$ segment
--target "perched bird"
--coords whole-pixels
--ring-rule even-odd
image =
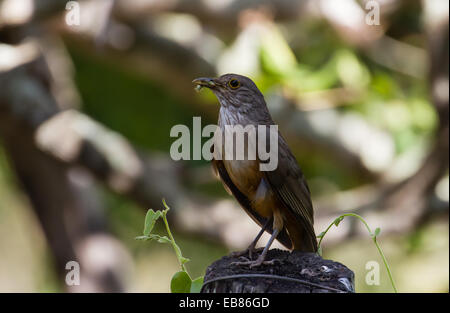
[[[255,160],[246,159],[242,160],[221,158],[213,151],[212,167],[223,183],[225,188],[235,197],[243,208],[254,221],[262,227],[260,232],[244,253],[249,253],[250,259],[238,264],[246,264],[252,267],[268,263],[265,259],[268,251],[275,238],[288,248],[308,252],[317,252],[317,241],[313,226],[313,210],[309,189],[303,174],[283,137],[277,131],[278,141],[278,165],[273,171],[261,171],[259,166],[262,161],[257,156]],[[244,76],[233,74],[226,74],[218,78],[198,78],[193,81],[197,88],[207,87],[215,94],[220,103],[218,125],[223,135],[226,131],[226,125],[256,126],[263,125],[268,126],[275,125],[268,110],[264,97],[252,80]],[[272,236],[257,259],[253,261],[252,255],[255,251],[255,246],[264,231],[268,231]],[[224,141],[222,136],[222,142],[217,143],[224,146]]]

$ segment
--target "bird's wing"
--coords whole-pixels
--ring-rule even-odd
[[[235,197],[246,212],[258,225],[262,227],[268,220],[259,214],[252,208],[251,201],[238,189],[229,176],[222,160],[213,159],[212,164],[214,171],[221,180],[224,185],[225,189]],[[292,243],[285,229],[284,229],[277,235],[277,240],[284,245],[288,249],[292,248]],[[271,223],[266,229],[271,235],[273,232],[273,226]]]
[[[317,241],[313,226],[313,208],[310,196],[310,192],[305,179],[298,165],[296,160],[283,138],[279,134],[278,159],[278,165],[276,169],[272,171],[263,171],[264,175],[278,199],[286,206],[295,217],[305,238],[301,238],[304,246],[311,247],[307,250],[317,250]]]

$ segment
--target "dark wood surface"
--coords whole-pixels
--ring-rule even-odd
[[[291,252],[277,249],[273,249],[268,252],[267,260],[275,260],[275,264],[265,265],[255,268],[251,268],[247,265],[237,265],[232,262],[244,261],[241,257],[226,256],[214,262],[207,268],[202,289],[202,293],[219,293],[223,292],[232,293],[319,293],[354,292],[354,273],[344,265],[330,260],[326,260],[314,253],[305,253],[297,251]],[[257,253],[253,258],[257,257]]]

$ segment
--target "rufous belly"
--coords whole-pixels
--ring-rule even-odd
[[[269,218],[272,216],[276,204],[276,200],[273,194],[265,180],[262,173],[259,169],[259,162],[255,160],[224,160],[224,164],[231,179],[238,189],[251,200],[253,209],[259,214],[264,217]]]
[[[272,217],[276,204],[276,200],[271,190],[265,181],[264,176],[260,169],[258,160],[250,160],[247,158],[243,160],[227,160],[225,157],[225,146],[224,141],[234,137],[230,136],[225,136],[225,140],[221,142],[223,138],[215,133],[215,143],[218,147],[222,146],[222,150],[219,154],[218,150],[214,150],[214,158],[222,159],[228,174],[236,187],[251,201],[253,209],[262,216],[268,218]],[[249,147],[256,150],[256,142],[250,139],[245,141],[245,152]],[[225,134],[227,130],[223,130],[223,134]]]

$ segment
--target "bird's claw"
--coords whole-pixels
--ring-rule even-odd
[[[256,254],[261,251],[263,251],[264,248],[262,247],[258,248],[254,248],[249,250],[249,256],[251,260],[253,257],[253,253],[257,253]]]
[[[240,256],[239,259],[240,260],[242,261],[240,261],[232,262],[231,265],[242,265],[244,264],[254,262],[250,260],[252,259],[250,259],[244,256]]]

